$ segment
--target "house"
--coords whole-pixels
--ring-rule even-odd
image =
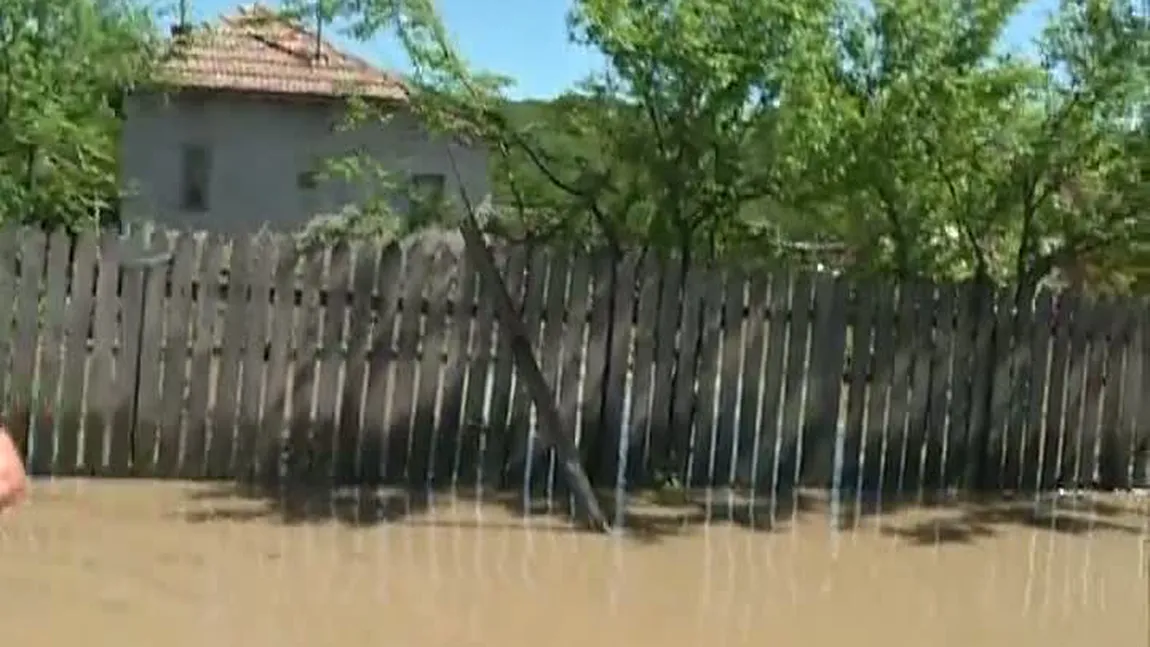
[[[459,143],[456,138],[430,135],[405,107],[407,95],[400,79],[336,48],[315,34],[259,6],[248,7],[208,28],[173,28],[172,56],[162,64],[159,89],[134,92],[126,101],[120,151],[123,198],[120,210],[125,221],[151,220],[170,226],[228,233],[298,229],[315,215],[336,213],[344,207],[381,194],[369,180],[341,181],[319,173],[332,160],[355,154],[372,158],[374,168],[386,168],[391,189],[412,188],[421,195],[458,197],[461,184],[471,202],[482,204],[489,194],[488,159],[484,149]],[[391,119],[370,121],[351,129],[345,127],[350,94],[393,110]],[[401,209],[409,204],[399,195],[392,202]]]

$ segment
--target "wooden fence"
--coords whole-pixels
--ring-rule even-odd
[[[538,357],[594,483],[640,485],[673,478],[686,485],[735,486],[771,491],[796,485],[896,489],[949,487],[1023,489],[1079,484],[1125,485],[1150,420],[1150,373],[1141,370],[1150,340],[1144,303],[1042,293],[1016,307],[1013,297],[962,285],[872,283],[809,273],[745,276],[736,270],[693,267],[684,276],[675,260],[578,256],[517,247],[497,250],[500,266],[538,348]],[[0,404],[34,474],[171,477],[349,484],[470,485],[556,485],[553,455],[534,443],[532,406],[522,390],[485,293],[457,246],[439,240],[391,246],[347,245],[300,251],[288,239],[173,236],[65,235],[10,229],[0,232],[0,303],[13,303],[0,320]],[[153,269],[139,257],[168,251]]]

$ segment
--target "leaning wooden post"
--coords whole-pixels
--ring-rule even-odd
[[[539,367],[523,323],[496,266],[492,253],[485,243],[472,209],[466,209],[460,224],[466,251],[480,272],[482,284],[489,289],[495,300],[494,309],[503,330],[509,334],[514,364],[525,380],[527,389],[537,409],[539,434],[541,439],[556,450],[567,480],[590,525],[595,529],[607,532],[610,526],[601,508],[582,465],[577,447],[572,437],[563,427],[562,419],[556,407],[553,392]]]

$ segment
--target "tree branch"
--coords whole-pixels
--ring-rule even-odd
[[[895,243],[896,272],[905,279],[910,276],[911,271],[909,234],[906,230],[902,217],[892,195],[882,182],[875,188],[883,207],[883,211],[890,225],[892,237]]]
[[[1025,275],[1019,279],[1025,279],[1026,283],[1036,285],[1052,271],[1060,267],[1082,255],[1094,252],[1125,238],[1124,233],[1112,231],[1101,235],[1089,233],[1068,237],[1058,248],[1036,258],[1030,265]],[[1100,228],[1112,228],[1120,221],[1133,217],[1133,211],[1123,211],[1107,220]]]
[[[1024,290],[1031,290],[1036,286],[1031,284],[1028,269],[1033,263],[1037,241],[1036,223],[1038,210],[1046,198],[1045,194],[1036,197],[1037,174],[1032,172],[1025,176],[1022,188],[1022,225],[1015,260],[1015,277],[1019,287],[1019,295]]]

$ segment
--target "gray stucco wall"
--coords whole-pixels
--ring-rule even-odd
[[[485,151],[430,137],[411,114],[399,114],[382,124],[369,124],[352,131],[337,129],[343,118],[343,105],[330,101],[219,93],[202,95],[135,95],[128,100],[121,144],[121,181],[126,195],[122,203],[122,215],[129,221],[150,220],[174,227],[230,233],[253,232],[263,227],[280,231],[299,228],[316,214],[333,213],[365,191],[333,181],[311,189],[299,186],[299,174],[314,168],[318,160],[345,155],[354,150],[362,151],[395,173],[393,181],[405,181],[407,173],[443,174],[448,198],[458,196],[455,165],[469,197],[478,204],[489,198],[488,157]],[[210,149],[210,181],[207,210],[198,211],[182,209],[183,151],[188,144]]]

